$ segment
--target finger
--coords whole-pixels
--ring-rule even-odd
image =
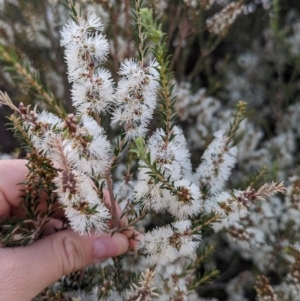
[[[12,206],[10,210],[10,215],[6,216],[7,217],[16,217],[23,218],[23,219],[27,216],[22,205],[21,207],[19,203],[19,206],[15,207]],[[52,217],[57,219],[61,219],[65,216],[64,211],[61,207],[61,205],[57,202],[55,203],[54,203],[52,208],[53,214],[51,215]],[[36,211],[46,212],[48,206],[49,206],[46,201],[47,200],[47,196],[43,194],[39,199],[40,204],[38,206]]]
[[[0,219],[7,218],[14,216],[24,218],[26,215],[23,208],[20,204],[23,200],[22,196],[24,195],[23,191],[25,186],[23,184],[26,180],[26,176],[28,172],[28,168],[25,165],[29,162],[26,160],[0,160]],[[47,197],[46,193],[44,191],[39,198],[40,203],[37,210],[45,211],[48,205],[46,201]],[[60,204],[56,203],[53,208],[54,213],[53,217],[57,218],[61,218],[65,215],[63,209],[59,208]]]
[[[17,185],[25,181],[28,170],[26,166],[27,160],[1,160],[0,163],[0,217],[6,217],[10,215],[11,206],[18,206],[22,200],[21,195],[22,197],[22,189],[24,189],[24,185]]]
[[[23,184],[26,180],[26,176],[28,172],[28,168],[25,165],[29,162],[26,160],[1,160],[0,163],[0,219],[7,218],[13,216],[24,218],[25,214],[24,210],[20,204],[23,200],[22,196],[24,195],[23,191],[25,186]],[[47,195],[44,192],[39,199],[40,203],[38,207],[38,210],[44,211],[48,204],[44,201],[47,199]]]
[[[51,235],[25,247],[0,249],[0,264],[1,268],[0,283],[0,292],[6,292],[3,300],[3,294],[0,294],[0,301],[15,300],[20,300],[29,301],[45,288],[63,276],[100,260],[120,255],[126,252],[129,246],[128,239],[123,235],[119,233],[115,233],[112,237],[109,235],[104,235],[100,237],[93,236],[89,237],[82,237],[70,230],[66,230]]]
[[[127,236],[129,240],[129,250],[135,252],[133,253],[137,253],[137,252],[139,245],[139,241],[140,241],[142,237],[141,233],[140,233],[136,231],[132,228],[131,232],[126,235],[126,233],[121,233]],[[129,235],[130,233],[130,237]]]

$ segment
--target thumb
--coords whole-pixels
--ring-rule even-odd
[[[16,301],[30,300],[45,288],[60,278],[64,275],[69,274],[86,266],[101,260],[123,254],[128,250],[129,245],[127,237],[119,233],[115,233],[112,237],[107,234],[100,236],[81,237],[71,230],[66,230],[48,236],[28,246],[23,247],[0,249],[0,262],[1,266],[0,285],[0,291],[6,291],[9,296],[5,294],[5,301],[11,300]],[[4,300],[0,295],[0,301]]]

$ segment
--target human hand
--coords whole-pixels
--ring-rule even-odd
[[[53,283],[64,275],[69,274],[96,262],[125,253],[129,247],[128,237],[131,233],[126,236],[120,233],[116,233],[112,236],[108,234],[104,234],[100,236],[81,237],[71,230],[66,230],[53,233],[25,247],[5,248],[1,248],[1,241],[0,244],[0,301],[25,301],[30,300],[45,288]],[[25,160],[9,160],[5,161],[0,161],[0,218],[7,218],[15,216],[21,217],[25,215],[20,205],[22,200],[21,196],[20,185],[17,184],[25,181],[25,176],[28,171]]]

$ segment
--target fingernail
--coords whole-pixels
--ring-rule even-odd
[[[104,236],[99,238],[94,241],[94,258],[98,260],[116,256],[120,255],[124,253],[128,250],[129,244],[128,239],[123,235],[119,233],[115,233],[112,237],[110,236]]]

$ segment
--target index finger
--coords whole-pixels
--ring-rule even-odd
[[[20,205],[23,200],[24,190],[24,184],[23,184],[26,180],[26,175],[28,174],[29,170],[26,165],[29,162],[26,160],[17,159],[19,160],[0,160],[0,219],[4,219],[13,216],[24,218],[26,215],[24,208]],[[39,196],[38,205],[37,210],[45,211],[47,207],[47,195],[44,191]],[[51,217],[60,218],[64,216],[64,212],[60,207],[58,203],[55,203],[52,209],[53,209],[54,213]]]
[[[27,160],[0,160],[0,218],[6,217],[10,216],[11,207],[17,207],[22,200],[22,189],[24,189],[24,185],[19,184],[25,182],[26,178],[26,174],[28,173],[28,169],[26,166]]]

